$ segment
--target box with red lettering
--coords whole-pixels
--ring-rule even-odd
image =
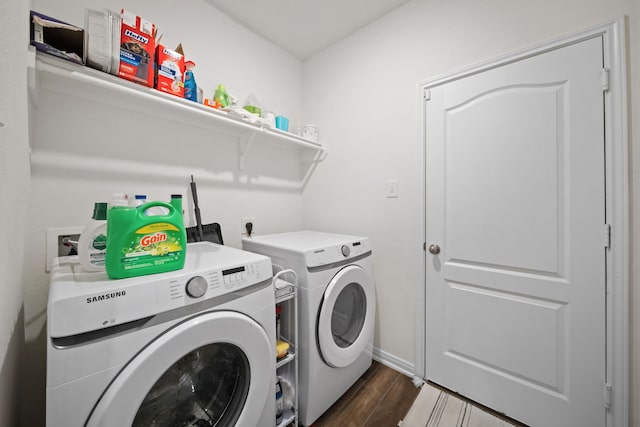
[[[157,72],[155,89],[184,98],[184,87],[183,78],[185,71],[184,59],[183,55],[160,44],[156,49],[156,60]]]
[[[120,44],[120,60],[118,72],[119,77],[152,87],[154,80],[154,67],[153,63],[155,50],[155,39],[156,29],[154,24],[139,17],[123,9],[121,13],[122,18]]]

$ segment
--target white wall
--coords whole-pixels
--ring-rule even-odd
[[[26,96],[26,76],[25,72],[26,54],[25,46],[28,42],[28,36],[25,20],[28,10],[28,2],[24,1],[4,2],[0,5],[0,57],[7,59],[3,61],[3,77],[0,81],[0,161],[0,198],[7,203],[6,209],[0,210],[0,238],[4,241],[0,248],[0,277],[2,277],[0,288],[0,426],[17,426],[18,415],[20,380],[20,368],[24,342],[24,322],[22,306],[23,298],[23,275],[21,270],[25,238],[26,212],[26,204],[20,202],[29,195],[28,122],[28,114]]]
[[[329,147],[329,156],[318,167],[304,192],[303,205],[303,227],[368,235],[373,242],[378,303],[377,331],[374,345],[411,365],[415,363],[416,287],[424,280],[419,276],[422,239],[420,235],[421,171],[421,145],[417,82],[505,54],[574,31],[625,15],[629,16],[631,63],[630,73],[632,94],[630,118],[640,106],[638,68],[639,48],[637,0],[580,0],[521,2],[498,0],[475,2],[460,0],[414,0],[319,54],[304,63],[304,115],[315,119],[319,126],[321,138]],[[399,180],[399,199],[388,199],[384,195],[385,182],[390,179]],[[640,164],[638,149],[638,124],[633,122],[632,165]],[[634,170],[633,213],[640,208],[639,172]],[[634,325],[640,324],[640,287],[634,290]],[[638,397],[640,366],[634,367],[634,391]],[[639,360],[640,335],[636,326],[634,360]],[[640,243],[640,231],[636,225],[633,232],[635,247]],[[640,264],[636,260],[632,268],[637,277]],[[635,426],[640,422],[637,405]]]
[[[226,245],[241,247],[240,222],[242,217],[256,217],[256,232],[261,234],[298,230],[301,224],[301,178],[304,172],[298,152],[277,144],[262,145],[254,143],[248,154],[244,171],[239,170],[239,144],[235,138],[219,135],[206,127],[187,127],[174,120],[162,120],[126,106],[133,100],[125,99],[123,105],[82,99],[86,93],[62,95],[43,83],[34,112],[32,144],[33,151],[32,189],[26,251],[25,311],[28,372],[24,396],[29,399],[29,408],[23,411],[23,425],[44,425],[45,399],[47,275],[44,270],[45,229],[51,227],[84,225],[89,219],[94,201],[108,201],[113,192],[144,193],[151,199],[168,201],[171,193],[182,193],[187,225],[195,225],[188,177],[193,174],[198,185],[198,193],[203,222],[220,222]],[[55,1],[33,0],[32,9],[83,27],[83,8],[118,10],[122,7],[155,22],[163,35],[162,42],[171,48],[182,42],[187,57],[196,61],[195,78],[207,97],[211,97],[218,83],[226,84],[227,90],[243,100],[251,93],[270,108],[291,114],[301,110],[302,64],[298,59],[240,26],[201,0],[194,0],[172,7],[151,0],[137,1]],[[105,167],[92,171],[87,166],[93,162]],[[139,104],[152,109],[153,105]]]

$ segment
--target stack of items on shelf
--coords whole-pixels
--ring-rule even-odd
[[[83,29],[36,12],[31,11],[31,44],[39,50],[157,90],[212,107],[233,116],[265,128],[288,132],[314,142],[318,141],[318,131],[315,125],[301,125],[282,114],[278,115],[263,105],[253,94],[249,94],[243,104],[225,88],[224,84],[218,84],[212,98],[205,98],[201,89],[197,85],[193,70],[196,64],[193,60],[186,60],[182,45],[172,49],[160,43],[162,35],[158,35],[158,28],[154,23],[124,9],[119,13],[107,9],[99,11],[85,8],[85,28]]]

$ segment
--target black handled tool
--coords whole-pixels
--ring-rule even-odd
[[[194,204],[194,211],[196,220],[196,224],[198,232],[198,241],[204,241],[204,235],[202,225],[200,210],[198,203],[196,184],[193,179],[193,175],[191,175],[191,181],[190,185],[192,193]]]

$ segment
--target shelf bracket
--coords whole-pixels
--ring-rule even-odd
[[[328,150],[324,149],[320,149],[316,154],[313,159],[309,160],[305,160],[305,163],[315,164],[323,162],[327,157],[328,155]]]
[[[245,169],[245,159],[246,155],[250,148],[252,144],[257,131],[252,131],[248,135],[239,138],[240,147],[239,170],[244,171]]]

